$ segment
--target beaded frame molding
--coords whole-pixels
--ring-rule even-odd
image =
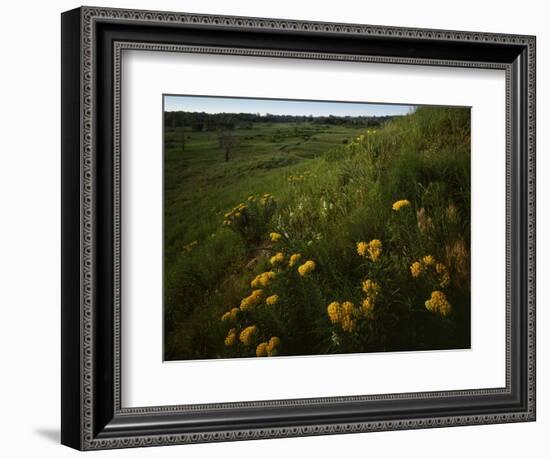
[[[83,7],[62,14],[62,444],[81,450],[192,443],[498,423],[535,421],[535,37],[528,36],[254,18]],[[121,53],[127,49],[165,52],[217,54],[455,67],[502,69],[506,76],[506,384],[504,388],[250,402],[130,408],[121,407],[120,218],[120,131]]]

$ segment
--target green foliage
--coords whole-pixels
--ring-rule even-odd
[[[251,247],[260,242],[262,236],[266,234],[271,219],[276,209],[276,200],[269,194],[264,194],[262,197],[257,199],[254,195],[249,196],[246,203],[241,203],[225,214],[223,225],[233,230],[243,238],[247,246]]]
[[[424,107],[407,116],[394,119],[379,129],[302,123],[256,123],[233,132],[241,138],[230,162],[225,163],[214,133],[185,129],[185,150],[181,149],[182,128],[166,129],[165,184],[165,358],[184,359],[255,356],[257,345],[276,336],[281,340],[272,354],[289,355],[466,348],[470,346],[470,115],[468,109]],[[347,319],[331,322],[326,309],[331,302],[352,302]],[[381,241],[381,255],[376,259],[358,253],[357,242]],[[361,304],[370,296],[361,287],[367,278],[381,286],[369,310]],[[229,319],[225,313],[238,308],[254,289],[262,289],[261,298]],[[450,309],[438,302],[426,304],[434,290],[443,292]],[[264,285],[250,285],[264,271],[276,274]],[[242,331],[251,326],[257,327],[246,344],[238,338]],[[314,269],[302,275],[299,270],[309,259],[315,263]],[[411,264],[419,262],[423,272],[416,278],[411,273]],[[393,211],[393,203],[405,199],[409,204]],[[427,255],[434,257],[433,266],[422,262]],[[277,295],[277,300],[269,305],[265,298]],[[298,261],[290,262],[293,253],[301,255]]]

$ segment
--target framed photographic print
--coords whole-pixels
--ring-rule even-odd
[[[535,420],[535,37],[527,36],[83,7],[62,14],[62,444],[83,450],[525,421]]]

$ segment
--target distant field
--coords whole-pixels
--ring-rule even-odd
[[[194,131],[189,127],[165,128],[165,358],[169,360],[274,355],[297,355],[469,347],[470,139],[469,109],[420,108],[417,112],[392,121],[379,129],[309,123],[255,123],[231,132],[239,141],[226,162],[216,131]],[[398,200],[406,201],[400,209],[391,209]]]
[[[252,194],[261,194],[283,187],[280,191],[284,193],[285,177],[320,164],[319,158],[330,149],[342,145],[342,141],[352,139],[359,133],[361,129],[324,125],[271,123],[254,125],[253,129],[237,129],[234,134],[239,138],[238,148],[227,163],[218,145],[217,132],[193,132],[188,128],[180,129],[167,128],[165,134],[166,257],[171,261],[180,253],[182,242],[203,238],[219,228],[220,217],[228,208]],[[181,137],[185,135],[185,150],[181,148]]]

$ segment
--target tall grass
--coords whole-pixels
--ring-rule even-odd
[[[311,158],[296,158],[290,146],[272,154],[269,141],[295,141],[278,128],[272,137],[264,133],[263,151],[253,162],[245,142],[240,161],[221,166],[217,160],[208,161],[209,174],[203,179],[193,174],[201,159],[167,155],[166,200],[167,230],[165,245],[165,288],[166,360],[274,355],[293,355],[457,348],[470,347],[470,288],[469,265],[470,229],[470,110],[457,108],[422,107],[406,117],[396,118],[381,128],[347,132],[346,143],[341,142],[344,132],[339,131],[337,141],[329,142],[330,135],[316,132],[315,137],[325,139],[325,147],[310,151]],[[375,239],[381,243],[381,251],[374,257],[360,248]],[[181,193],[180,181],[193,178],[195,193]],[[250,283],[263,272],[274,272],[262,285]],[[265,194],[273,195],[271,211],[265,211]],[[369,279],[379,287],[374,292],[363,285]],[[414,276],[410,267],[418,261],[420,275]],[[407,200],[400,210],[391,209],[396,201]],[[194,210],[192,218],[184,212],[192,203]],[[242,304],[255,290],[262,290],[257,296]],[[266,168],[257,165],[277,164]]]

